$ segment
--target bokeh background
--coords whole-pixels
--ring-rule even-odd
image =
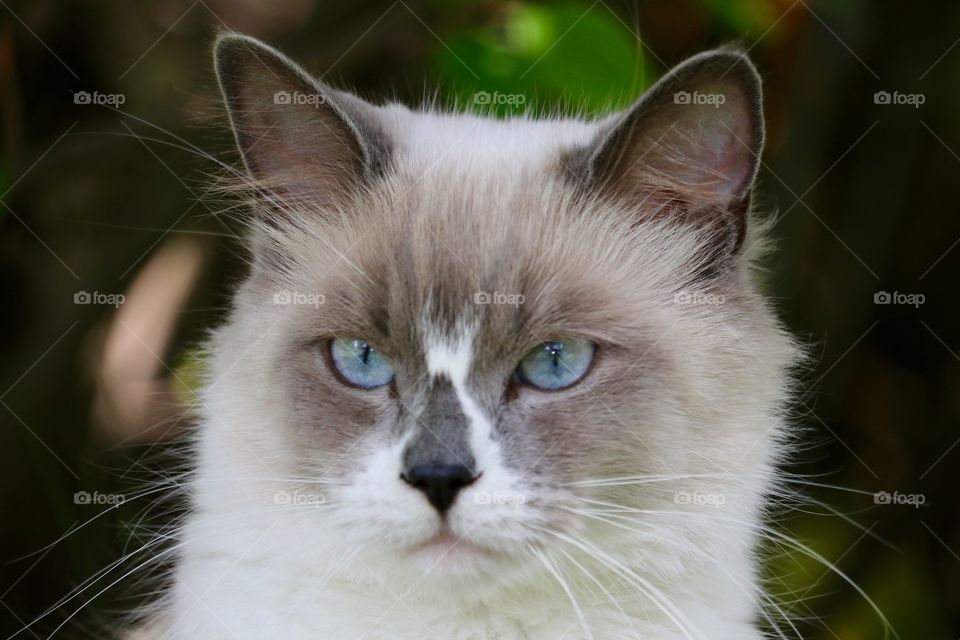
[[[133,605],[146,585],[112,584],[123,568],[97,574],[125,551],[137,550],[179,505],[155,502],[141,482],[165,478],[164,457],[186,430],[197,341],[219,318],[243,267],[236,222],[205,194],[218,168],[212,158],[236,163],[210,67],[211,39],[223,28],[244,31],[275,44],[327,81],[353,88],[368,99],[416,102],[433,95],[468,106],[478,91],[523,96],[524,103],[498,106],[502,118],[527,110],[579,109],[595,113],[627,104],[669,67],[692,53],[733,40],[748,49],[765,78],[769,139],[759,191],[780,249],[767,265],[770,290],[785,321],[809,346],[813,357],[796,410],[805,445],[788,471],[809,501],[782,517],[783,529],[805,545],[771,544],[771,585],[794,615],[796,628],[805,638],[850,640],[883,638],[884,626],[863,595],[874,600],[901,639],[946,639],[960,637],[960,533],[957,469],[960,464],[960,330],[956,284],[960,271],[960,3],[872,3],[865,0],[574,0],[558,2],[399,0],[395,2],[290,0],[0,1],[0,505],[0,632],[19,637],[99,637],[111,616]],[[82,597],[57,606],[59,599],[95,576]]]

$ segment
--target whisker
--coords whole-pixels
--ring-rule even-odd
[[[549,558],[544,551],[530,545],[529,549],[537,557],[538,557],[553,577],[557,580],[573,607],[580,624],[588,639],[593,640],[593,635],[579,604],[568,584],[554,564]]]

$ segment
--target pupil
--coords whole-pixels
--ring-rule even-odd
[[[355,346],[360,350],[360,358],[363,364],[368,364],[369,355],[372,350],[368,344],[364,342],[358,341]]]
[[[554,368],[559,365],[559,361],[562,354],[562,344],[558,343],[552,343],[548,345],[548,350],[550,354]]]

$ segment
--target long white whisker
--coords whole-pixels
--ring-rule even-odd
[[[568,584],[554,564],[547,556],[543,550],[530,546],[530,550],[537,556],[560,585],[573,607],[579,622],[587,638],[593,640],[593,636],[588,623],[573,593]]]
[[[602,591],[622,616],[629,627],[634,637],[641,638],[635,627],[633,619],[627,615],[617,600],[604,585],[570,554],[563,549],[559,549],[559,552],[566,557],[568,561],[581,571],[586,577]]]
[[[658,589],[633,571],[614,560],[593,545],[560,532],[545,528],[537,527],[540,531],[556,537],[579,549],[588,555],[596,559],[632,584],[652,601],[688,639],[694,640],[687,626],[692,624],[675,606],[664,598]],[[682,617],[685,622],[680,622]]]
[[[670,511],[643,509],[634,509],[599,501],[585,499],[586,502],[595,502],[599,504],[620,508],[637,514],[674,516],[681,515],[705,518],[718,522],[748,527],[760,532],[766,536],[775,538],[815,559],[843,580],[857,592],[880,619],[884,626],[884,638],[888,638],[892,634],[894,638],[900,638],[889,621],[870,596],[845,573],[834,564],[807,546],[782,532],[764,525],[730,517],[722,517],[711,514],[699,512],[674,510]]]

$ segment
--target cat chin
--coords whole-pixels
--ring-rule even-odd
[[[518,569],[524,565],[527,552],[516,548],[508,541],[494,546],[452,533],[448,528],[420,541],[393,548],[382,547],[371,553],[369,558],[357,565],[362,568],[366,564],[384,569],[384,581],[396,580],[399,586],[417,583],[417,591],[438,600],[455,600],[474,599],[483,593],[494,593],[505,586],[519,582],[522,574]]]
[[[415,557],[423,557],[440,565],[447,562],[458,562],[478,558],[494,558],[500,555],[495,551],[480,546],[470,541],[454,535],[446,530],[444,530],[422,542],[412,546],[407,553]]]
[[[418,591],[432,595],[436,600],[471,600],[477,598],[478,592],[474,585],[480,583],[486,584],[488,592],[493,593],[517,580],[516,572],[511,570],[511,557],[504,555],[495,554],[485,550],[464,549],[462,543],[455,548],[433,549],[417,549],[406,553],[405,557],[400,558],[398,576],[409,575],[418,583]]]

